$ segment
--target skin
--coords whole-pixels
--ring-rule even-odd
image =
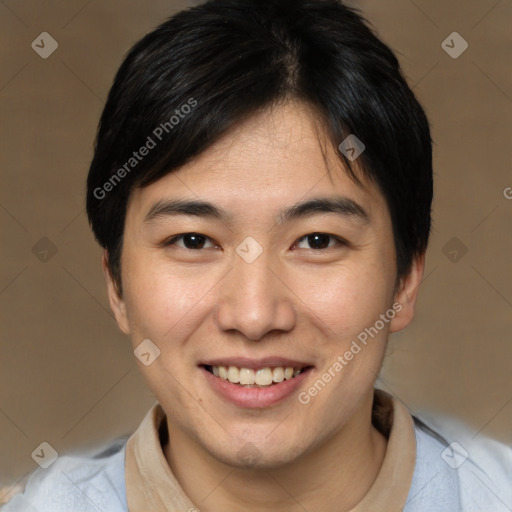
[[[403,329],[411,321],[424,265],[423,255],[416,258],[408,275],[397,285],[396,260],[390,215],[382,193],[370,182],[362,178],[362,187],[350,179],[313,114],[303,105],[289,101],[250,118],[190,163],[147,187],[132,191],[128,205],[121,262],[123,293],[120,297],[108,271],[107,253],[103,258],[111,305],[121,330],[131,336],[133,348],[148,337],[161,349],[161,355],[149,366],[138,365],[147,383],[166,412],[171,442],[163,448],[166,460],[187,494],[201,511],[348,511],[362,499],[378,475],[386,451],[386,439],[370,424],[374,382],[380,370],[389,333]],[[275,406],[256,410],[238,407],[218,396],[207,383],[197,364],[208,359],[235,356],[254,358],[280,356],[308,362],[314,366],[298,391],[307,390],[350,346],[359,333],[373,324],[398,300],[403,309],[306,405],[299,403],[296,392]],[[367,221],[356,216],[319,213],[286,222],[279,211],[307,198],[344,196],[358,203],[368,214]],[[159,216],[148,222],[143,221],[155,202],[172,199],[207,200],[232,215],[223,221],[191,215]],[[254,238],[264,251],[253,263],[247,263],[235,250],[248,235]],[[183,238],[165,246],[173,236],[193,232],[207,236],[201,249],[188,249]],[[327,248],[316,248],[305,237],[312,233],[330,233]],[[238,453],[250,445],[257,455],[255,465],[247,465]]]

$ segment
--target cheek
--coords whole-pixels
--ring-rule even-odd
[[[196,326],[208,307],[215,290],[215,284],[221,280],[221,276],[208,272],[201,272],[194,268],[177,270],[169,265],[149,259],[140,258],[127,263],[126,268],[125,290],[128,318],[133,331],[139,337],[143,336],[162,343],[172,338],[178,340],[185,338]],[[167,348],[169,343],[164,343]]]
[[[335,269],[331,269],[328,274],[320,273],[304,273],[300,280],[297,280],[296,295],[302,300],[306,307],[321,323],[329,336],[344,339],[356,336],[366,327],[373,324],[389,307],[393,290],[393,280],[387,274],[382,263],[366,264],[362,262],[358,265]]]

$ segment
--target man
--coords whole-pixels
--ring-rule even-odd
[[[88,458],[62,457],[46,472],[35,473],[24,492],[4,510],[203,511],[467,511],[512,510],[510,449],[489,441],[471,447],[460,465],[468,445],[451,444],[410,415],[401,402],[374,388],[390,333],[404,329],[413,318],[429,235],[432,194],[432,149],[427,118],[401,74],[397,59],[355,12],[335,0],[216,0],[180,13],[138,42],[121,65],[103,113],[88,181],[87,210],[94,234],[104,249],[103,265],[112,309],[121,330],[130,336],[142,375],[158,401],[129,440],[116,442],[108,452]]]

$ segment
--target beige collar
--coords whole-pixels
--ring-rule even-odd
[[[171,471],[163,453],[159,433],[162,428],[166,428],[165,413],[158,402],[150,410],[136,431],[127,441],[126,452],[125,472],[128,508],[130,512],[163,512],[196,510]],[[416,456],[416,443],[412,418],[405,407],[396,399],[380,390],[375,390],[373,417],[373,422],[388,438],[387,448],[383,464],[375,482],[359,504],[350,512],[399,512],[404,508],[413,476]]]

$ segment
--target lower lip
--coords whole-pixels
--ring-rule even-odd
[[[241,386],[215,376],[203,367],[200,367],[207,381],[216,393],[217,393],[223,398],[239,407],[256,409],[269,407],[282,401],[295,392],[301,385],[310,372],[311,368],[306,369],[297,376],[292,378],[265,388],[254,387],[252,388]]]

